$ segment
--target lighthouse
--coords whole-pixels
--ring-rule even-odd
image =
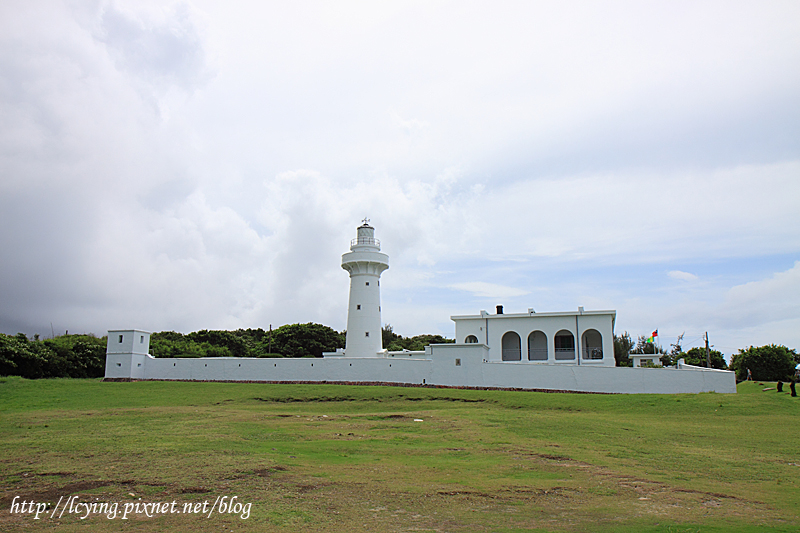
[[[369,220],[365,218],[362,225],[357,228],[357,237],[351,241],[350,251],[342,256],[342,267],[350,274],[350,287],[348,313],[345,356],[350,357],[375,357],[382,349],[380,294],[380,277],[382,272],[389,268],[387,255],[380,252],[380,242],[374,238],[374,228],[369,225]]]

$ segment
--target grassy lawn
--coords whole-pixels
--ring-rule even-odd
[[[598,395],[380,387],[153,382],[103,383],[98,380],[28,380],[0,377],[0,531],[230,531],[430,531],[777,532],[800,531],[800,399],[774,391],[774,384],[742,383],[737,395]],[[81,502],[177,502],[177,506],[235,496],[252,506],[247,520],[236,514],[170,514],[109,519],[97,514],[82,520],[77,514],[11,514],[13,496],[52,504],[76,494]]]

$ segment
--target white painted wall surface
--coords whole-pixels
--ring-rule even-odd
[[[153,359],[150,355],[132,354],[107,353],[105,376],[107,378],[123,379],[127,378],[134,379],[147,379],[145,371],[147,359]]]
[[[377,381],[391,383],[427,384],[430,372],[430,360],[409,359],[372,358],[293,358],[257,359],[253,358],[225,358],[168,359],[160,359],[148,358],[144,379],[173,380],[228,381],[309,381],[372,382]]]
[[[610,393],[660,393],[664,394],[709,392],[736,393],[734,372],[692,367],[655,369],[576,365],[553,365],[524,362],[487,362],[488,348],[481,344],[446,344],[430,346],[430,356],[424,359],[391,357],[353,358],[346,357],[281,359],[215,358],[156,359],[149,355],[129,354],[107,354],[106,378],[121,378],[165,380],[297,382],[376,382],[460,387],[536,389]]]
[[[148,354],[149,350],[150,333],[142,330],[131,329],[127,330],[108,330],[107,353],[125,353]]]

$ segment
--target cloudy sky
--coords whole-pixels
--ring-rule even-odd
[[[725,355],[745,346],[772,343],[800,346],[800,3],[759,1],[581,2],[225,2],[59,1],[4,0],[0,5],[0,332],[13,333],[105,332],[114,328],[189,331],[318,322],[344,330],[349,280],[339,261],[362,218],[369,217],[392,267],[382,277],[383,320],[401,334],[439,333],[453,337],[452,316],[505,305],[506,312],[616,308],[616,331],[640,335],[658,328],[664,347],[685,331],[685,347],[700,346],[704,331]]]

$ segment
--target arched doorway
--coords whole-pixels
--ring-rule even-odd
[[[546,334],[541,331],[533,331],[528,337],[528,360],[535,361],[546,361],[548,357],[547,338]]]
[[[560,330],[556,335],[554,339],[555,343],[555,360],[571,360],[575,359],[575,342],[574,335],[569,330]]]
[[[465,340],[465,343],[469,343],[470,344],[474,343],[478,343],[478,340],[476,336],[474,335],[468,335]]]
[[[521,341],[519,336],[516,332],[510,331],[504,334],[502,338],[502,361],[521,361]]]
[[[581,345],[582,347],[582,358],[585,360],[599,360],[603,359],[602,335],[596,329],[589,329],[583,332]]]

